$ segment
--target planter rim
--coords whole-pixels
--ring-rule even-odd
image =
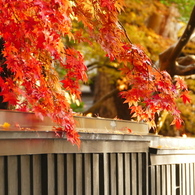
[[[79,132],[95,133],[124,134],[135,134],[144,135],[148,134],[148,125],[145,123],[141,122],[137,122],[125,120],[116,119],[92,117],[80,116],[74,116],[75,121],[76,129]],[[53,123],[49,117],[45,117],[43,121],[42,121],[38,118],[37,118],[35,114],[31,112],[23,112],[12,110],[0,110],[0,124],[2,124],[6,122],[10,124],[11,124],[10,129],[11,130],[16,130],[14,131],[21,130],[23,127],[23,130],[30,129],[28,130],[45,131],[53,131],[53,126],[59,126],[55,123]],[[17,127],[16,126],[16,122],[19,126],[19,128]]]

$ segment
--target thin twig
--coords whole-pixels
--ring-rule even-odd
[[[128,41],[132,44],[132,42],[129,37],[126,31],[126,30],[123,25],[119,20],[118,22],[119,24],[123,30]]]

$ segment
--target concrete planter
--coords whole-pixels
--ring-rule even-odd
[[[143,123],[130,122],[130,121],[112,119],[96,118],[89,117],[75,116],[76,126],[77,131],[80,132],[94,133],[117,134],[130,134],[128,133],[139,135],[147,135],[148,133],[148,128],[147,124]],[[42,131],[52,131],[53,126],[57,125],[53,123],[52,123],[51,119],[47,118],[45,118],[43,122],[37,118],[34,113],[30,113],[13,111],[8,111],[0,110],[0,124],[4,124],[6,122],[10,124],[11,125],[9,129],[10,130],[19,130],[19,127],[25,131],[29,130]],[[1,130],[5,130],[2,127]]]

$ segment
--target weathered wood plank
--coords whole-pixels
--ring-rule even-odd
[[[130,155],[129,153],[125,153],[124,156],[125,171],[124,174],[125,174],[124,179],[125,188],[124,186],[125,190],[124,188],[125,191],[125,194],[131,194],[131,190],[130,192],[131,187],[131,183],[130,168]]]
[[[138,188],[138,195],[142,195],[143,191],[142,192],[143,188],[143,184],[142,186],[143,182],[143,175],[141,174],[143,174],[142,170],[144,169],[142,162],[142,153],[138,153],[137,156],[137,163],[138,169],[137,167],[138,173],[138,184],[137,182]]]
[[[162,185],[162,193],[161,191],[162,195],[166,195],[166,177],[165,166],[167,165],[161,165],[161,177],[162,179],[161,183],[162,181],[161,187]]]
[[[39,155],[32,155],[32,173],[33,177],[32,175],[33,188],[32,186],[33,190],[33,195],[42,195],[42,191],[40,190],[42,190],[41,185],[42,187],[41,180],[41,156]]]
[[[124,187],[123,183],[124,185],[124,181],[123,177],[124,179],[123,172],[124,168],[123,167],[123,154],[119,153],[117,155],[117,176],[118,174],[117,180],[118,190],[117,194],[119,194],[123,195],[124,193]]]
[[[160,165],[156,165],[158,166],[155,166],[155,170],[156,168],[155,172],[156,186],[156,195],[161,195],[161,190],[162,186],[161,188],[162,183],[161,182],[161,178]]]
[[[64,155],[62,154],[57,154],[57,194],[60,195],[64,195],[65,193],[65,184],[64,177],[65,179],[64,173],[65,175],[64,164]]]
[[[151,184],[150,189],[151,190],[150,193],[151,195],[154,194],[155,195],[156,193],[156,182],[155,177],[156,173],[155,172],[155,166],[150,166],[150,176],[151,174],[150,181]]]
[[[103,169],[104,179],[103,177],[104,183],[104,195],[110,195],[109,186],[110,179],[109,174],[110,174],[109,167],[110,166],[109,163],[109,154],[105,153],[103,155]]]
[[[85,186],[84,184],[85,190],[84,188],[85,193],[83,194],[92,194],[91,183],[92,179],[91,174],[92,169],[91,171],[91,162],[92,164],[91,154],[84,154],[84,180],[85,180],[84,182]]]
[[[183,189],[182,191],[183,186],[182,173],[182,164],[179,164],[179,191],[178,195],[182,195],[183,193],[182,194]]]
[[[171,190],[172,194],[170,195],[176,195],[176,165],[171,165]]]
[[[67,171],[66,169],[67,175],[67,194],[69,195],[73,195],[74,193],[74,186],[75,188],[74,183],[74,173],[73,162],[74,164],[73,158],[73,154],[67,154]]]
[[[5,194],[5,177],[4,179],[5,172],[5,168],[4,161],[5,157],[0,157],[0,194],[3,194],[1,195]]]
[[[175,174],[176,178],[176,195],[180,195],[180,164],[176,164],[175,166],[176,176]]]
[[[93,188],[93,195],[99,195],[99,189],[100,185],[99,184],[99,154],[93,154],[93,168],[92,166],[93,178],[92,182]]]
[[[137,194],[137,180],[138,182],[137,175],[137,154],[135,153],[131,153],[131,174],[132,178],[131,176],[132,186],[132,194]]]
[[[190,179],[189,181],[190,177],[190,170],[189,163],[187,163],[185,164],[186,172],[185,176],[186,178],[186,195],[191,195],[190,192]]]
[[[52,195],[55,194],[55,171],[54,173],[55,168],[54,165],[55,167],[54,158],[54,154],[47,154],[47,174],[48,178],[47,176],[48,186],[48,195]]]
[[[83,155],[81,154],[76,154],[75,159],[76,163],[75,167],[76,165],[76,171],[75,169],[76,173],[76,179],[75,177],[76,182],[75,186],[76,190],[76,195],[83,195],[83,167],[82,163]]]
[[[116,168],[116,154],[114,153],[115,154],[110,154],[110,194],[115,195],[116,195],[117,190],[116,186],[117,188],[116,177],[116,173],[117,175]]]
[[[166,188],[168,189],[166,189],[167,193],[167,195],[171,195],[171,178],[170,165],[166,165],[166,182],[167,180],[166,184]]]
[[[182,195],[186,195],[186,171],[185,164],[182,164],[181,167],[182,175],[181,179],[182,183],[181,181],[182,192]]]
[[[193,189],[195,187],[195,163],[193,163]],[[195,189],[192,190],[194,190],[194,195],[195,193]]]
[[[20,164],[21,168],[20,166],[21,172],[21,195],[29,195],[30,193],[31,188],[30,187],[30,181],[31,183],[30,178],[30,156],[26,155],[22,155],[20,158],[20,162],[21,162]]]
[[[194,187],[195,187],[194,184],[194,178],[195,180],[194,175],[194,168],[193,163],[190,163],[189,165],[190,171],[189,175],[190,173],[189,177],[190,183],[189,182],[190,188],[190,194],[194,194],[193,195],[195,194]]]
[[[17,195],[18,193],[18,168],[17,170],[18,163],[17,156],[9,156],[8,155],[7,160],[8,176],[7,174],[8,182],[8,195]]]
[[[149,183],[148,179],[149,181],[149,177],[148,173],[149,175],[148,162],[148,154],[146,153],[142,153],[142,194],[144,195],[148,195],[149,191],[148,193],[149,187]]]

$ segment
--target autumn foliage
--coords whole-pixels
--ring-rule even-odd
[[[121,92],[132,111],[139,121],[146,121],[154,127],[154,114],[164,110],[171,112],[174,117],[173,123],[180,125],[181,121],[179,112],[176,107],[175,98],[181,96],[184,100],[184,102],[189,101],[187,93],[187,89],[181,79],[174,83],[168,73],[159,71],[152,67],[152,63],[142,50],[127,40],[124,30],[118,21],[118,15],[123,10],[124,2],[121,0],[76,0],[72,1],[66,0],[0,0],[0,13],[0,34],[5,43],[3,54],[6,59],[7,68],[12,72],[12,77],[5,79],[0,78],[1,95],[11,104],[16,105],[19,110],[32,111],[40,118],[47,116],[60,125],[67,134],[67,138],[74,144],[79,145],[80,142],[78,134],[75,130],[75,125],[69,103],[64,94],[64,90],[80,99],[79,82],[87,80],[86,71],[82,54],[73,48],[68,47],[66,43],[66,36],[76,42],[84,41],[89,42],[94,41],[98,42],[106,53],[110,60],[114,60],[123,65],[121,72],[126,78],[126,84],[129,86],[127,91]],[[72,27],[73,20],[82,23],[89,35],[87,40],[82,37],[82,33],[74,33]],[[60,85],[59,77],[55,69],[56,64],[64,68],[66,73]],[[4,70],[0,66],[0,71]]]

